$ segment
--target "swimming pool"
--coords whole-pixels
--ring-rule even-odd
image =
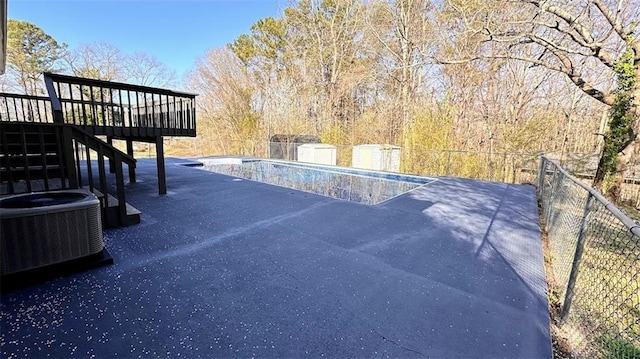
[[[364,204],[373,205],[380,203],[435,180],[431,178],[348,168],[279,161],[255,159],[221,158],[209,159],[205,158],[198,160],[203,163],[202,169],[227,175],[289,188],[340,199]]]

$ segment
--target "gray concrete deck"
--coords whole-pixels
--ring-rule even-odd
[[[158,196],[154,160],[139,160],[138,183],[129,185],[126,199],[143,212],[141,225],[105,231],[105,242],[116,264],[2,295],[0,344],[2,357],[242,357],[352,357],[551,358],[551,346],[543,261],[534,187],[444,178],[374,207],[362,205],[216,174],[178,165],[186,160],[167,159],[168,196]]]

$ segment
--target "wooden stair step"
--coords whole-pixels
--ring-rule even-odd
[[[105,217],[106,225],[112,227],[126,226],[140,223],[140,216],[142,212],[137,209],[128,203],[125,203],[127,216],[126,223],[120,224],[118,220],[118,209],[119,203],[118,199],[107,192],[106,196],[107,200],[108,206],[105,210]],[[100,201],[103,202],[105,197],[105,195],[94,187],[93,192]],[[86,186],[84,189],[89,190]]]
[[[128,203],[126,201],[125,203],[127,210],[127,215],[138,215],[143,213]],[[116,198],[112,195],[111,194],[107,194],[108,201],[109,207],[118,207],[119,203],[118,199]]]

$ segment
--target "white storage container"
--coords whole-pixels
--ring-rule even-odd
[[[330,145],[328,144],[314,143],[312,144],[305,144],[298,146],[297,150],[298,156],[298,161],[301,162],[329,165],[336,165],[337,161],[336,159],[337,151],[336,146]]]
[[[394,172],[400,172],[400,153],[401,147],[391,145],[369,144],[354,146],[353,148],[352,167],[357,168],[376,170]]]

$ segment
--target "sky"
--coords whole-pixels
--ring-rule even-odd
[[[181,77],[193,66],[197,57],[205,54],[209,49],[223,47],[242,34],[250,32],[250,26],[258,20],[267,17],[280,17],[287,3],[283,0],[22,0],[8,0],[8,18],[27,21],[39,27],[58,42],[67,44],[71,50],[81,44],[104,42],[112,44],[126,54],[142,52],[156,57]]]

